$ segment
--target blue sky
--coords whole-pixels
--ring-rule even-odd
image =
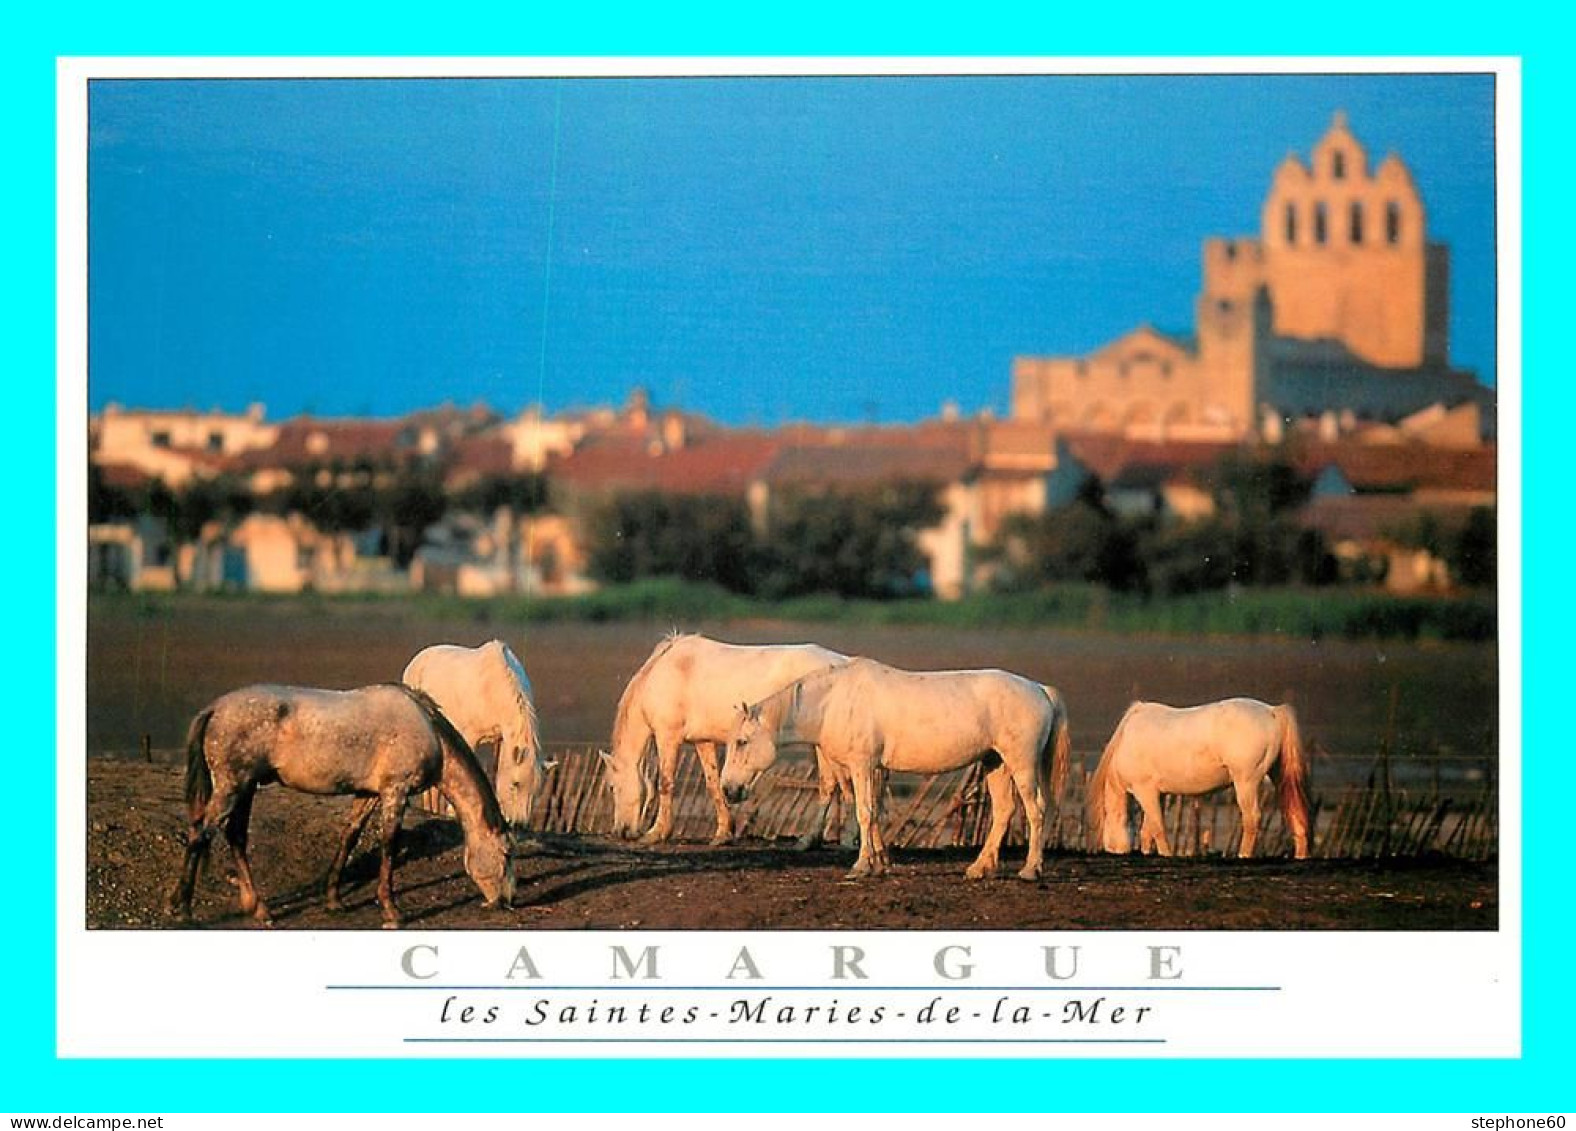
[[[240,408],[260,400],[270,415],[393,415],[447,401],[513,411],[538,401],[551,410],[623,400],[631,386],[737,425],[797,419],[903,421],[934,415],[944,401],[1005,410],[1013,355],[1084,353],[1140,323],[1190,330],[1205,236],[1254,234],[1273,169],[1291,151],[1305,156],[1341,107],[1374,162],[1395,150],[1410,166],[1427,206],[1430,237],[1452,246],[1452,359],[1494,383],[1493,79],[1460,75],[596,80],[98,81],[90,92],[90,406]]]

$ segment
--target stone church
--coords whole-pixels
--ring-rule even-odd
[[[1370,171],[1369,159],[1339,111],[1307,164],[1292,154],[1277,169],[1262,211],[1260,236],[1206,239],[1194,336],[1173,336],[1144,325],[1083,358],[1016,357],[1012,377],[1012,417],[1068,430],[1176,440],[1238,440],[1255,435],[1278,436],[1285,422],[1301,418],[1395,421],[1434,405],[1475,404],[1487,415],[1493,396],[1471,373],[1451,368],[1448,351],[1449,248],[1427,239],[1425,209],[1407,166],[1392,153]]]

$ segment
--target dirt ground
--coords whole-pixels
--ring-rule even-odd
[[[411,814],[404,828],[394,886],[408,926],[426,929],[1169,929],[1416,930],[1495,929],[1498,915],[1496,865],[1437,859],[1380,862],[1192,859],[1065,855],[1050,857],[1044,881],[1027,884],[1011,876],[970,884],[961,876],[972,854],[961,850],[897,851],[891,875],[854,882],[842,878],[854,855],[849,847],[796,852],[791,844],[750,841],[722,848],[689,843],[647,848],[595,838],[552,838],[518,857],[515,907],[488,911],[461,867],[461,836],[454,823]],[[176,927],[160,910],[180,862],[184,833],[181,767],[93,757],[88,774],[87,925],[93,928]],[[346,911],[331,914],[323,907],[323,879],[350,804],[348,798],[315,798],[268,786],[260,793],[253,812],[251,860],[278,929],[373,929],[381,923],[374,892],[378,865],[375,842],[368,836],[346,869]],[[197,888],[192,928],[252,928],[237,912],[227,849],[220,843]]]

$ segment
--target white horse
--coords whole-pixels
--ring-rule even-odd
[[[542,760],[538,721],[528,676],[519,660],[503,642],[494,640],[475,648],[444,644],[431,646],[418,653],[403,671],[402,682],[429,695],[470,745],[494,784],[499,806],[510,824],[527,825],[539,786],[553,763]]]
[[[1070,745],[1065,706],[1056,690],[1001,670],[908,673],[863,657],[803,677],[746,709],[728,745],[721,783],[730,799],[742,799],[788,741],[813,742],[831,768],[851,779],[860,831],[860,852],[849,877],[880,873],[889,865],[880,830],[881,781],[884,770],[936,774],[985,760],[993,820],[980,854],[965,874],[972,879],[994,874],[1016,795],[1022,801],[1029,824],[1028,857],[1020,878],[1039,879],[1043,866],[1044,820],[1048,800],[1060,792]]]
[[[1296,859],[1308,856],[1307,768],[1296,718],[1291,706],[1272,706],[1250,698],[1235,698],[1191,708],[1176,708],[1156,703],[1134,702],[1124,714],[1090,780],[1086,799],[1091,842],[1108,852],[1125,853],[1130,850],[1126,797],[1130,792],[1142,806],[1141,850],[1157,848],[1161,856],[1172,855],[1162,819],[1160,795],[1164,793],[1198,795],[1232,784],[1241,811],[1242,835],[1239,856],[1252,857],[1260,823],[1259,786],[1267,774],[1277,779],[1280,805],[1293,835]]]
[[[848,657],[813,644],[753,646],[722,643],[696,634],[671,634],[660,643],[628,683],[618,703],[613,730],[611,754],[602,751],[614,800],[614,833],[627,838],[636,836],[651,784],[641,770],[645,752],[654,744],[658,755],[657,808],[654,823],[641,840],[650,844],[670,838],[674,824],[672,799],[679,749],[686,742],[694,745],[717,817],[713,844],[727,842],[734,834],[733,818],[719,783],[719,744],[726,743],[738,720],[738,704],[756,701],[809,672],[844,663]],[[822,806],[828,806],[836,781],[822,774]]]

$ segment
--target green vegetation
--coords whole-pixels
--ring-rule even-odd
[[[728,497],[635,492],[617,494],[594,511],[589,522],[590,572],[601,581],[625,584],[672,578],[694,583],[717,582],[726,593],[779,602],[819,594],[852,599],[878,599],[908,596],[929,589],[923,577],[927,562],[916,546],[917,532],[938,522],[944,515],[934,483],[896,483],[864,491],[784,491],[777,497],[760,529],[755,529],[744,501]]]
[[[1301,639],[1376,639],[1492,641],[1496,634],[1496,611],[1492,595],[1401,599],[1372,591],[1284,588],[1226,590],[1164,598],[1113,593],[1095,584],[1055,585],[1024,593],[979,594],[960,601],[846,599],[822,595],[766,601],[731,593],[716,585],[658,579],[613,586],[581,597],[544,599],[525,596],[471,599],[429,594],[304,596],[146,594],[93,596],[92,602],[134,603],[151,616],[176,603],[224,602],[313,608],[326,616],[379,614],[516,623],[636,621],[686,628],[705,623],[748,620],[967,628],[1043,628],[1184,636],[1259,636]]]

